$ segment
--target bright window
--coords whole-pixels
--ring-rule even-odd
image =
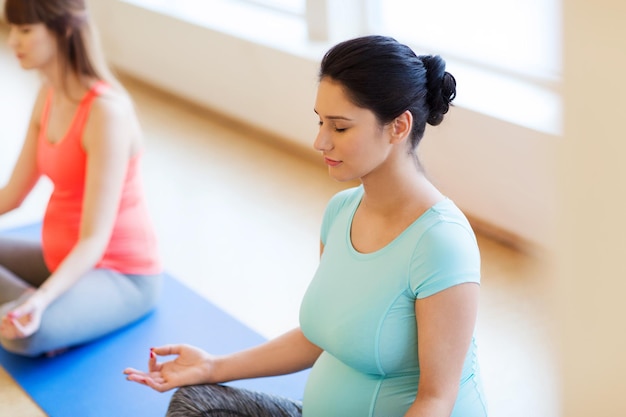
[[[244,2],[254,3],[271,8],[276,10],[285,12],[302,16],[305,14],[306,4],[306,0],[238,0]]]
[[[558,81],[561,76],[561,49],[560,0],[436,0],[377,0],[379,17],[374,20],[381,30],[427,53],[438,53],[449,58],[514,75],[552,82]]]
[[[409,45],[418,53],[434,53],[442,56],[459,82],[457,104],[506,121],[542,131],[559,134],[561,130],[560,82],[561,78],[561,0],[367,0],[121,0],[136,4],[198,24],[298,55],[318,60],[333,43],[363,34],[376,33],[390,35]]]

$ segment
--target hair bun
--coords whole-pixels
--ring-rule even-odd
[[[427,88],[427,95],[426,100],[430,110],[427,122],[431,125],[435,126],[441,123],[444,116],[448,111],[452,101],[456,96],[456,81],[452,74],[445,71],[446,62],[438,55],[422,55],[418,57],[422,62],[426,70]]]

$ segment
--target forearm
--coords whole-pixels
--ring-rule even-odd
[[[0,215],[7,213],[19,207],[27,195],[29,191],[23,192],[18,194],[17,190],[12,190],[10,184],[0,189]]]
[[[37,290],[35,294],[41,301],[43,306],[46,307],[73,286],[85,273],[94,268],[98,261],[102,256],[104,249],[103,245],[98,243],[96,239],[81,239],[74,247],[58,267],[42,285]]]
[[[430,394],[427,392],[422,391],[422,393],[418,394],[414,402],[405,415],[405,417],[450,417],[455,403],[457,391],[452,389],[449,392],[437,394]]]
[[[405,415],[405,417],[450,417],[451,411],[446,402],[436,399],[427,400],[421,401],[416,400],[410,408]]]
[[[13,210],[19,206],[19,204],[15,204],[6,197],[5,196],[7,193],[5,189],[3,188],[4,189],[0,189],[0,215],[4,214]]]
[[[37,166],[37,152],[36,154],[38,129],[32,118],[22,149],[8,181],[0,190],[0,214],[3,214],[19,207],[34,187],[41,175]]]
[[[209,382],[213,383],[224,382],[241,379],[280,375],[296,372],[311,367],[323,351],[305,338],[300,329],[296,328],[274,339],[256,347],[221,357],[217,359],[213,376]]]

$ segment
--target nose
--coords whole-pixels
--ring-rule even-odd
[[[7,42],[8,46],[13,49],[16,47],[18,42],[17,37],[17,29],[15,25],[11,25],[10,28],[8,37]]]
[[[332,149],[332,142],[328,134],[324,130],[321,126],[314,141],[313,145],[314,149],[321,152],[324,152]]]

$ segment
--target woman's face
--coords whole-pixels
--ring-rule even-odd
[[[14,51],[23,69],[43,69],[50,65],[55,61],[57,54],[57,43],[54,36],[43,23],[37,23],[35,24],[11,25],[8,41],[9,45]]]
[[[387,158],[392,149],[389,139],[389,126],[381,126],[372,111],[357,106],[350,101],[341,84],[329,78],[323,78],[318,87],[317,96],[314,109],[319,118],[319,131],[314,143],[314,148],[322,153],[324,161],[329,168],[329,174],[338,181],[346,181],[361,179],[376,170]]]

